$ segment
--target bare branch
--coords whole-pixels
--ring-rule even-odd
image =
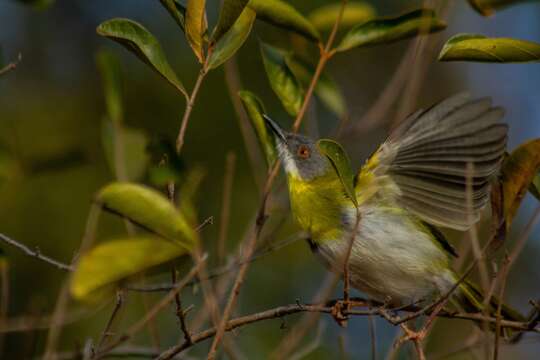
[[[34,251],[25,245],[16,241],[5,235],[0,233],[0,240],[20,250],[28,256],[36,258],[56,267],[61,270],[68,271],[73,271],[73,267],[52,258],[48,256],[42,254],[37,247]]]

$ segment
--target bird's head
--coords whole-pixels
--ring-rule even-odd
[[[285,170],[288,176],[297,179],[295,180],[311,181],[317,178],[328,174],[332,167],[331,163],[325,155],[321,153],[315,141],[305,136],[298,134],[284,131],[275,121],[264,115],[267,126],[272,132],[275,138],[279,156],[284,165]]]

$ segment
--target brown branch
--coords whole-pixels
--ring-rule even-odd
[[[73,266],[63,263],[48,256],[44,255],[40,252],[39,247],[33,250],[26,246],[16,241],[5,235],[0,233],[0,240],[20,250],[28,256],[33,257],[52,265],[61,270],[68,271],[73,271]]]
[[[23,54],[19,53],[17,59],[17,60],[7,64],[7,65],[0,69],[0,76],[4,75],[10,71],[14,70],[21,61],[22,59],[22,55]]]
[[[222,206],[221,211],[220,224],[217,251],[218,260],[220,264],[222,264],[225,256],[225,246],[228,229],[230,221],[230,216],[231,196],[233,184],[236,160],[236,156],[234,152],[229,152],[226,157],[225,175],[223,185]]]
[[[235,318],[228,321],[225,328],[228,331],[250,324],[271,319],[279,319],[289,315],[304,312],[311,312],[332,314],[335,302],[344,301],[339,299],[327,302],[323,304],[304,304],[298,303],[282,306],[252,314]],[[423,309],[418,309],[415,305],[410,305],[404,308],[398,310],[403,311],[410,312],[410,315],[400,317],[389,314],[397,309],[386,309],[384,305],[378,304],[380,306],[363,310],[358,310],[352,309],[344,314],[354,316],[378,316],[384,318],[393,325],[398,325],[410,320],[417,318],[424,314]],[[215,327],[202,331],[192,336],[193,344],[184,343],[172,347],[160,354],[159,360],[170,359],[177,354],[190,347],[216,335],[217,331]],[[496,317],[486,316],[480,313],[471,313],[453,312],[442,310],[437,315],[437,317],[475,321],[485,321],[494,325],[498,320]],[[530,329],[528,322],[519,322],[507,320],[500,320],[501,327],[527,332],[531,332],[540,334],[540,328],[537,327]],[[370,302],[364,299],[354,298],[350,300],[355,304],[361,304],[365,307],[369,307]],[[430,311],[425,314],[431,314]]]
[[[180,292],[185,286],[198,272],[201,266],[206,260],[206,256],[198,262],[194,266],[181,282],[164,297],[141,319],[130,327],[125,333],[112,342],[94,356],[97,359],[101,359],[110,351],[133,337],[137,333],[146,326],[148,322],[155,318],[158,313],[170,303],[174,300],[176,294]]]
[[[101,337],[98,343],[97,349],[97,353],[102,348],[105,343],[105,342],[110,335],[110,330],[117,315],[123,303],[123,291],[119,289],[116,295],[116,301],[113,310],[101,335]]]
[[[187,315],[183,308],[179,292],[175,296],[176,311],[176,315],[178,318],[182,332],[183,332],[185,341],[191,342],[191,335],[188,328],[185,315]],[[171,278],[173,284],[177,284],[177,280],[176,269],[173,267],[171,270]]]

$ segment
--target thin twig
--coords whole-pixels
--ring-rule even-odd
[[[501,271],[503,272],[502,277],[502,282],[499,294],[499,302],[496,311],[496,320],[497,318],[495,329],[495,338],[493,355],[493,359],[496,360],[498,359],[501,330],[502,310],[504,294],[506,287],[506,282],[509,269],[510,262],[507,256],[504,259],[503,267]]]
[[[234,152],[229,152],[226,157],[226,162],[224,179],[223,188],[222,203],[220,223],[217,251],[218,260],[220,264],[222,264],[225,256],[225,246],[230,220],[230,213],[231,197],[236,161],[236,156]]]
[[[101,335],[97,348],[98,353],[105,343],[105,342],[110,335],[111,337],[110,330],[117,315],[123,303],[123,292],[122,290],[118,290],[116,296],[116,301],[113,310]]]
[[[0,240],[20,250],[28,256],[36,258],[56,267],[61,270],[68,271],[73,271],[73,267],[52,258],[48,256],[42,254],[37,247],[34,251],[25,245],[18,242],[5,235],[0,233]]]
[[[370,338],[371,350],[371,359],[373,360],[377,360],[377,347],[376,328],[375,321],[374,317],[370,315],[369,317],[368,315],[368,330]]]
[[[189,342],[191,342],[191,335],[187,325],[185,314],[179,293],[177,293],[175,297],[176,311],[176,315],[179,320],[181,329],[184,335],[184,339]],[[171,271],[172,284],[176,284],[177,280],[176,273],[176,269],[173,267]]]
[[[19,53],[17,59],[17,60],[7,64],[7,65],[0,69],[0,76],[1,76],[9,72],[10,71],[14,70],[21,61],[22,59],[22,55],[23,54]]]
[[[297,303],[278,307],[248,315],[242,316],[229,320],[226,325],[226,331],[230,331],[236,328],[254,323],[271,319],[278,319],[290,315],[303,312],[310,312],[331,314],[334,310],[334,304],[343,300],[333,300],[322,304],[305,304]],[[347,312],[346,315],[355,316],[378,316],[384,318],[393,325],[398,325],[410,320],[417,318],[423,314],[423,310],[413,306],[400,310],[403,311],[410,311],[410,315],[401,317],[389,315],[388,309],[381,305],[381,306],[364,310],[357,310],[353,309]],[[217,329],[214,327],[192,335],[193,344],[184,343],[172,347],[160,354],[159,360],[170,359],[177,354],[190,347],[198,343],[216,335]],[[467,313],[451,312],[442,310],[436,316],[452,319],[459,319],[473,321],[486,321],[494,325],[498,320],[494,317],[487,317],[478,313]],[[528,332],[540,333],[540,328],[537,327],[530,329],[527,322],[519,322],[507,320],[500,320],[501,327]],[[355,303],[363,303],[363,306],[369,307],[370,302],[364,299],[354,299],[350,299]]]
[[[180,292],[185,286],[198,272],[202,263],[206,261],[206,256],[204,256],[190,271],[179,284],[157,303],[150,311],[146,313],[144,317],[134,324],[122,335],[110,343],[106,347],[96,354],[96,359],[103,358],[108,352],[130,339],[143,328],[164,308],[171,302],[174,300],[176,294]]]
[[[243,107],[240,99],[238,93],[243,87],[240,78],[236,56],[234,56],[224,64],[225,81],[230,98],[237,116],[239,126],[244,142],[246,152],[257,188],[262,189],[264,180],[261,176],[265,174],[262,168],[264,161],[249,119]]]

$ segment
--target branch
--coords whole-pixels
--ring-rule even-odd
[[[0,233],[0,240],[20,250],[28,256],[36,258],[56,267],[61,270],[68,271],[72,271],[74,270],[73,266],[65,264],[50,257],[42,254],[41,253],[38,247],[34,250],[33,250],[26,246],[12,239],[5,235]]]
[[[0,69],[0,76],[1,76],[7,73],[12,70],[14,70],[21,61],[22,59],[22,55],[23,54],[19,53],[17,59],[17,60],[7,64],[7,65]]]
[[[323,304],[304,304],[298,303],[282,306],[256,313],[235,318],[228,321],[225,327],[226,331],[230,331],[243,326],[262,321],[272,319],[278,319],[290,315],[303,312],[314,312],[332,314],[335,303],[342,301],[340,298]],[[359,298],[351,298],[350,301],[355,305],[359,305],[368,309],[357,310],[353,309],[344,312],[345,315],[356,316],[378,316],[384,318],[393,325],[398,325],[404,322],[418,317],[424,314],[422,310],[415,305],[410,305],[402,308],[394,309],[388,309],[379,303],[379,307],[369,308],[370,301]],[[159,355],[158,360],[170,359],[177,354],[197,343],[201,342],[216,335],[217,330],[213,327],[192,335],[192,344],[186,342],[172,347]],[[499,321],[496,317],[486,316],[480,313],[473,313],[453,312],[442,310],[436,315],[439,317],[476,321],[482,321],[495,324]],[[531,329],[528,322],[520,322],[505,320],[500,320],[500,326],[504,328],[509,328],[525,332],[529,332],[540,333],[540,328],[536,327]],[[403,311],[413,315],[400,317],[389,314],[395,311]],[[432,314],[430,310],[426,315]]]

